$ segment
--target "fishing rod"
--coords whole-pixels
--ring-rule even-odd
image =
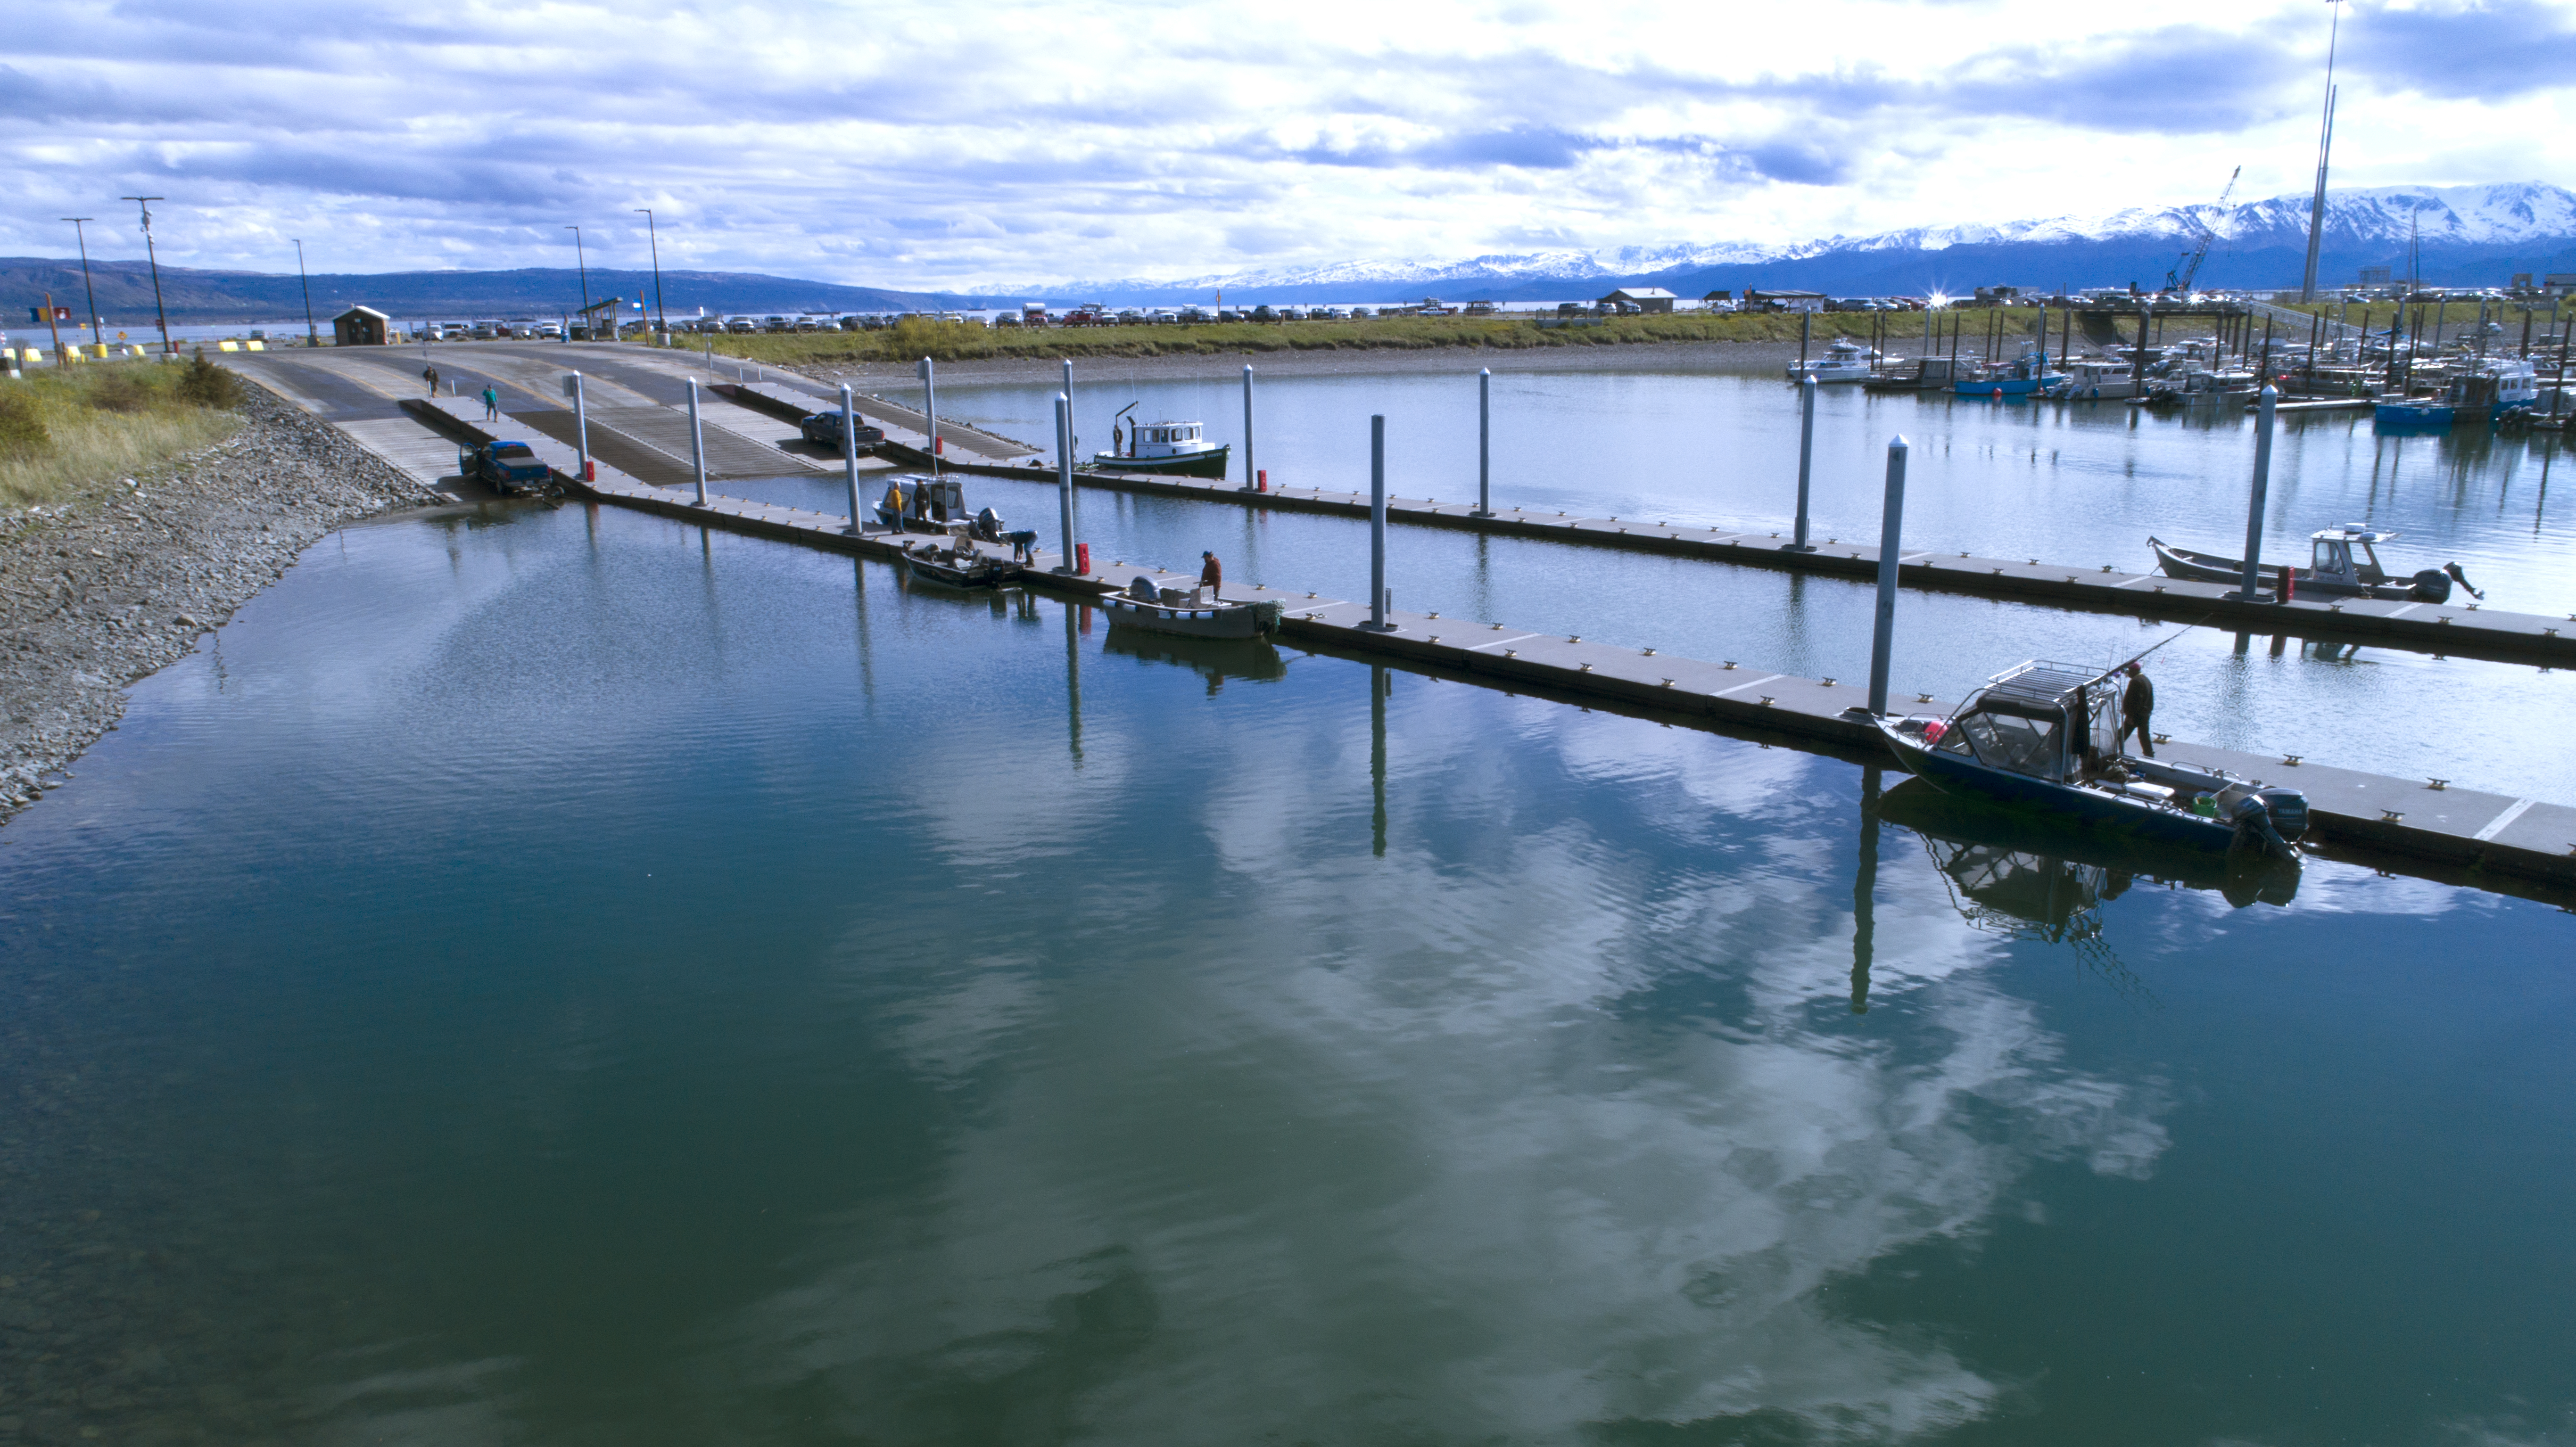
[[[2140,662],[2145,658],[2195,629],[2204,626],[2216,616],[2212,613],[2193,623],[2185,625],[2172,634],[2124,662],[2115,665],[2089,682],[2097,683],[2107,680]]]

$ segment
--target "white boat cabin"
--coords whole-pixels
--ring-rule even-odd
[[[2312,582],[2339,583],[2356,588],[2385,584],[2392,581],[2376,557],[2374,543],[2399,536],[2394,532],[2348,527],[2323,529],[2312,534]],[[2361,550],[2358,558],[2355,554],[2356,545]]]
[[[1194,421],[1158,421],[1136,423],[1124,455],[1136,458],[1162,458],[1192,456],[1216,450],[1218,446],[1204,439],[1204,424]]]

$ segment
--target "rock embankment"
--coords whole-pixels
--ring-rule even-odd
[[[340,432],[254,387],[241,410],[245,426],[230,439],[143,476],[119,480],[72,503],[0,517],[0,821],[32,802],[124,712],[123,687],[188,653],[201,633],[219,626],[246,600],[283,574],[301,551],[343,523],[391,510],[453,501],[401,473]]]

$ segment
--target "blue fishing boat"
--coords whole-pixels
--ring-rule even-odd
[[[1958,377],[1953,383],[1955,394],[1965,397],[2028,397],[2065,385],[2069,379],[2065,374],[2050,372],[2045,348],[2026,353],[2012,362],[1980,369],[1974,375]]]
[[[2307,829],[2307,805],[2304,794],[2206,768],[2124,755],[2118,750],[2119,670],[2099,671],[2079,665],[2030,661],[1992,677],[1951,715],[1871,718],[1905,767],[1935,787],[1965,792],[2057,822],[2102,831],[2148,844],[2216,852],[2247,848],[2295,861],[2295,842]]]
[[[2527,360],[2514,359],[2482,371],[2453,377],[2438,397],[2379,402],[2374,409],[2374,426],[2384,430],[2437,430],[2465,424],[2487,423],[2515,410],[2528,411],[2536,406],[2539,395],[2536,371]]]

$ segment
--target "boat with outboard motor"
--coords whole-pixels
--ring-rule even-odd
[[[2258,579],[2279,589],[2284,571],[2288,573],[2291,594],[2439,603],[2448,601],[2454,583],[2482,601],[2486,594],[2471,586],[2457,562],[2419,570],[2403,580],[2388,573],[2377,558],[2374,544],[2396,538],[2398,533],[2349,525],[2312,532],[2312,562],[2302,569],[2283,564],[2258,565]],[[2149,540],[2163,572],[2170,577],[2206,582],[2241,583],[2243,560],[2168,545],[2152,535]]]
[[[2101,672],[2081,665],[2030,661],[1992,677],[1950,715],[1867,716],[1907,768],[1934,786],[1965,791],[2054,819],[2161,845],[2216,851],[2255,849],[2289,861],[2309,819],[2305,794],[2206,768],[2126,755],[2118,750],[2119,668]]]
[[[1177,636],[1239,640],[1277,635],[1284,619],[1283,605],[1275,601],[1227,603],[1207,597],[1205,588],[1180,589],[1159,587],[1151,577],[1140,575],[1123,591],[1102,596],[1098,602],[1112,625]]]
[[[2301,876],[2297,864],[2239,850],[2224,855],[2152,845],[2125,835],[2063,823],[1915,777],[1890,787],[1880,798],[1879,817],[1921,837],[1939,867],[1974,904],[2056,930],[2081,922],[2081,913],[2143,881],[2220,892],[2231,905],[2288,904],[2295,896]]]
[[[1828,346],[1822,355],[1803,364],[1791,364],[1785,369],[1789,380],[1795,382],[1811,374],[1819,384],[1856,383],[1869,381],[1875,373],[1881,354],[1868,347],[1843,338]]]
[[[1025,569],[1020,563],[991,556],[980,551],[969,538],[957,538],[946,548],[930,542],[904,544],[903,559],[914,579],[952,588],[965,589],[995,587],[1017,580]]]
[[[1227,474],[1231,444],[1209,443],[1200,421],[1134,421],[1127,429],[1123,450],[1097,453],[1089,465],[1079,470],[1224,479]],[[1135,404],[1117,414],[1117,419],[1125,419]]]
[[[2108,360],[2079,360],[2069,364],[2062,380],[2047,389],[2044,395],[2054,400],[2080,401],[2125,399],[2136,394],[2137,378],[2133,364]]]

